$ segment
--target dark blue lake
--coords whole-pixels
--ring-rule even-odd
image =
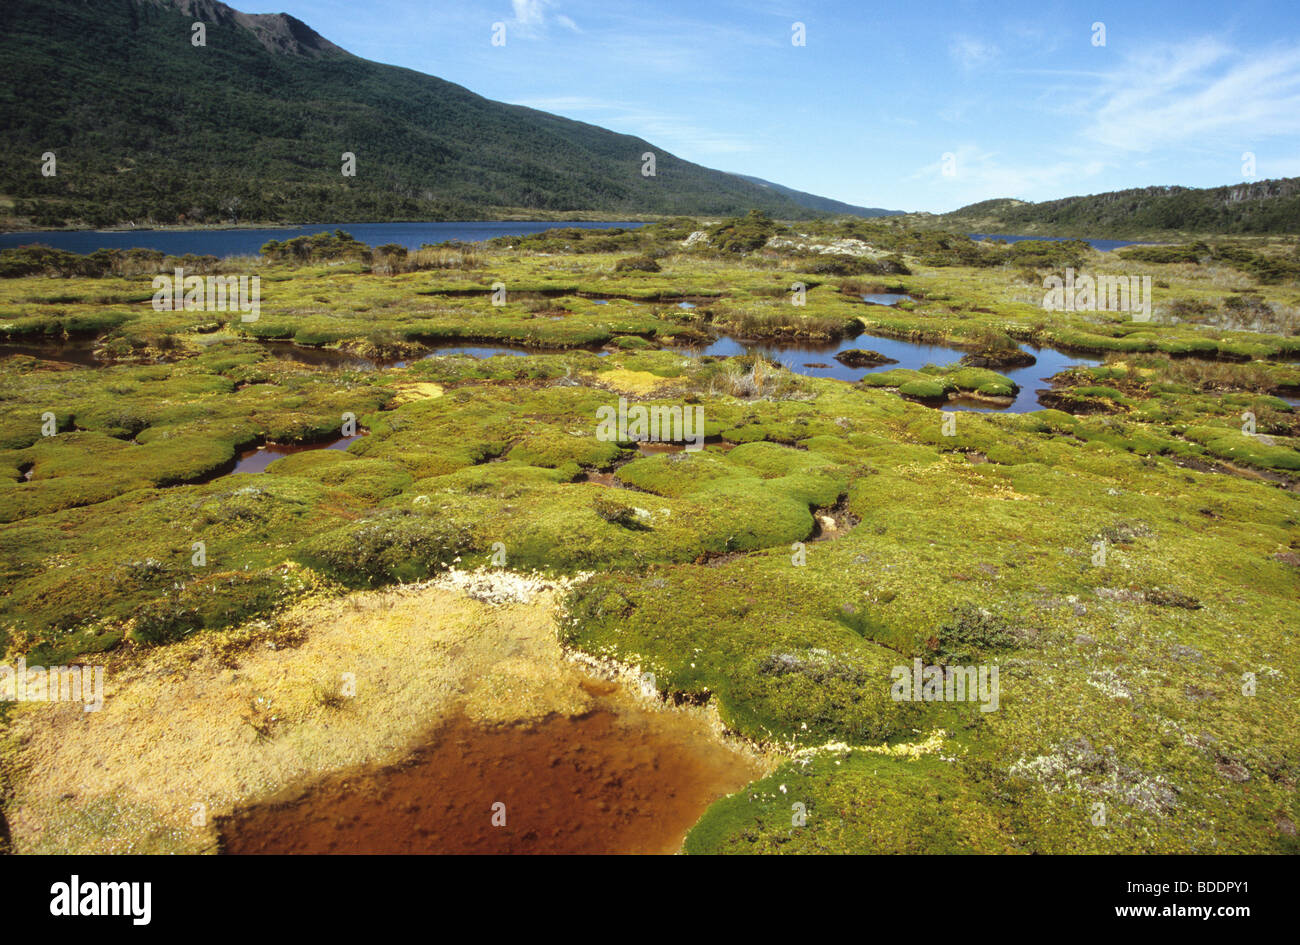
[[[200,229],[101,231],[63,231],[0,233],[0,249],[38,243],[75,253],[86,254],[101,248],[119,249],[146,248],[176,255],[189,253],[222,257],[238,255],[256,255],[264,244],[272,239],[283,241],[300,236],[342,229],[371,247],[393,243],[415,250],[425,243],[434,244],[450,240],[473,242],[501,236],[522,236],[560,227],[592,229],[643,226],[641,222],[589,222],[463,221],[456,222],[372,223],[328,224],[248,229]]]
[[[47,231],[0,233],[0,249],[38,243],[76,253],[89,253],[101,248],[123,249],[146,248],[177,255],[189,253],[222,257],[236,255],[255,255],[266,242],[273,239],[283,241],[300,236],[343,229],[357,239],[371,246],[395,243],[413,250],[426,243],[434,244],[450,240],[473,242],[504,236],[527,235],[558,227],[599,228],[635,228],[645,224],[638,222],[609,222],[455,221],[443,222],[321,224],[299,226],[237,229],[193,229],[82,231]],[[1004,240],[1009,243],[1030,240],[1062,241],[1065,237],[1028,236],[972,233],[972,239]],[[1138,242],[1112,239],[1084,240],[1099,251],[1108,251]]]
[[[969,237],[976,240],[1004,241],[1008,243],[1013,243],[1027,240],[1064,241],[1073,237],[1033,236],[997,234],[987,234],[969,233]],[[1140,241],[1109,239],[1081,239],[1093,248],[1099,251],[1106,252],[1126,246],[1135,245],[1141,245]]]

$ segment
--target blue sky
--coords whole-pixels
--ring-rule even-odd
[[[940,212],[982,199],[1007,196],[1036,200],[1155,184],[1215,186],[1251,179],[1242,155],[1254,154],[1256,179],[1300,175],[1300,0],[1026,0],[950,0],[943,2],[692,0],[274,0],[274,10],[254,0],[233,0],[245,12],[289,12],[354,54],[436,75],[494,99],[523,104],[644,138],[685,159],[861,205]],[[505,46],[491,45],[493,23],[505,23]],[[806,46],[792,45],[793,23],[805,23]],[[1094,45],[1095,23],[1105,24],[1105,45]]]

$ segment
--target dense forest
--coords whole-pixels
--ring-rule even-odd
[[[1180,187],[1148,187],[1034,203],[1008,199],[982,201],[934,218],[946,227],[983,232],[1086,236],[1133,236],[1162,231],[1233,234],[1300,233],[1300,178],[1285,178],[1203,189]]]

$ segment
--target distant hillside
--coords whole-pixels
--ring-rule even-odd
[[[839,215],[850,215],[864,217],[872,217],[904,215],[906,211],[864,207],[858,206],[796,190],[760,178],[743,175],[736,175],[746,180],[790,198],[800,205],[812,210]]]
[[[1300,178],[1287,178],[1204,189],[1177,187],[1148,187],[1034,203],[1008,199],[984,200],[944,215],[913,215],[915,221],[975,232],[1099,237],[1136,236],[1166,231],[1237,234],[1300,233]]]
[[[645,140],[526,108],[491,101],[442,79],[357,58],[286,14],[248,15],[212,0],[5,0],[0,5],[0,128],[0,192],[15,201],[14,214],[40,225],[109,225],[119,223],[307,222],[597,214],[614,217],[644,214],[732,215],[755,207],[782,219],[815,216],[814,197],[686,162]],[[40,176],[41,154],[55,152],[58,176]],[[191,23],[206,23],[206,47],[191,44]],[[343,177],[341,154],[356,154],[356,177]],[[656,176],[642,176],[642,154],[656,155]]]

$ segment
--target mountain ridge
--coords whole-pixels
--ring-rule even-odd
[[[868,217],[895,216],[904,215],[907,211],[893,210],[859,206],[797,190],[753,176],[737,174],[738,177],[790,197],[808,208],[834,214]]]
[[[35,226],[183,225],[472,219],[573,214],[606,216],[735,215],[755,208],[791,220],[825,215],[794,198],[826,200],[689,162],[643,139],[521,106],[492,101],[444,79],[356,57],[287,14],[245,14],[215,0],[7,0],[0,8],[0,67],[12,80],[0,92],[0,192],[13,199],[10,229],[21,219]],[[43,177],[38,158],[49,150],[57,156],[57,175]],[[206,23],[206,46],[192,46],[191,24]],[[356,176],[343,176],[343,153],[356,155]],[[655,176],[642,175],[644,152],[655,154]]]
[[[302,55],[340,54],[349,56],[353,55],[325,38],[302,21],[287,13],[253,14],[242,12],[218,0],[135,0],[139,3],[172,9],[203,22],[235,23],[255,33],[268,51]]]
[[[997,232],[1020,235],[1097,236],[1127,236],[1158,232],[1179,232],[1260,234],[1300,232],[1300,177],[1263,180],[1203,188],[1174,185],[1158,185],[1032,202],[1005,197],[977,202],[944,214],[908,214],[907,219],[922,225],[959,226],[975,232]]]

